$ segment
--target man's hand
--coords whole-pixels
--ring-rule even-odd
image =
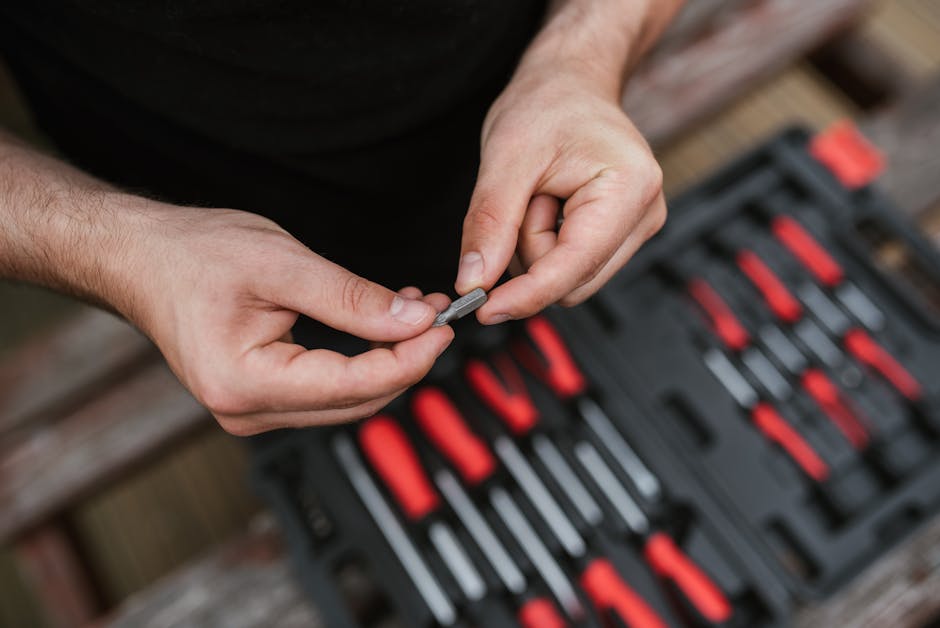
[[[510,84],[491,107],[483,127],[480,171],[464,227],[457,293],[464,294],[476,287],[491,288],[514,259],[522,273],[490,292],[488,302],[476,314],[485,325],[528,316],[555,302],[573,306],[590,296],[615,274],[647,239],[662,227],[666,217],[661,171],[646,142],[625,115],[619,103],[622,81],[629,63],[656,36],[677,6],[674,2],[651,3],[617,0],[584,3],[573,0],[558,6],[522,60]]]
[[[0,276],[42,284],[101,304],[124,315],[153,339],[178,377],[231,434],[248,435],[280,427],[322,425],[371,415],[424,375],[454,336],[450,327],[430,328],[436,313],[448,306],[449,298],[439,294],[425,297],[414,287],[397,294],[357,276],[313,253],[270,220],[242,211],[172,206],[128,195],[0,134]],[[332,327],[378,343],[375,349],[351,358],[328,350],[308,350],[290,341],[290,329],[301,312]]]
[[[315,254],[271,221],[248,212],[169,207],[154,215],[148,245],[131,259],[141,281],[128,316],[157,343],[176,375],[231,434],[247,435],[282,427],[296,427],[341,422],[373,414],[424,376],[454,336],[450,327],[429,329],[437,313],[450,302],[445,295],[430,295],[422,300],[420,291],[412,287],[397,293],[361,278]],[[323,349],[308,350],[290,341],[289,333],[300,312],[331,327],[383,345],[351,358]]]

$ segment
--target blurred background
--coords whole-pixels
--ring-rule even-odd
[[[149,345],[126,328],[72,300],[32,287],[0,281],[0,542],[0,627],[69,625],[75,617],[120,609],[133,594],[145,594],[152,585],[247,529],[262,510],[248,483],[249,453],[244,444],[224,433],[176,389]],[[724,2],[696,0],[647,64],[644,88],[662,88],[656,68],[729,35],[722,29],[743,28],[763,10],[792,10],[795,21],[768,37],[760,66],[736,69],[736,64],[748,62],[740,49],[724,48],[725,60],[693,79],[702,84],[680,93],[682,101],[657,112],[640,96],[627,92],[627,107],[637,106],[641,129],[649,132],[663,166],[668,196],[788,123],[798,122],[820,130],[838,119],[851,118],[864,124],[897,107],[909,93],[936,82],[940,67],[940,0],[886,0],[879,2]],[[5,69],[0,66],[0,125],[42,147],[55,150],[36,128]],[[922,207],[917,219],[931,234],[940,234],[940,211]],[[57,595],[65,602],[55,610],[40,600]],[[718,95],[705,83],[722,84]]]

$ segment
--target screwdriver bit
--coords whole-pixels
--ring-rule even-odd
[[[438,314],[432,326],[433,327],[439,327],[461,318],[471,313],[483,305],[487,300],[487,293],[481,288],[476,288],[464,296],[457,299],[446,309]]]

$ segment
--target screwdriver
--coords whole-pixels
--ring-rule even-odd
[[[464,370],[468,382],[479,398],[518,436],[531,436],[530,441],[533,449],[557,484],[589,525],[596,525],[602,516],[600,509],[551,440],[542,433],[532,434],[539,422],[539,413],[527,389],[522,375],[512,358],[502,351],[488,361],[478,358],[469,359]]]
[[[841,337],[846,350],[859,362],[877,372],[904,397],[911,401],[919,400],[921,392],[920,384],[877,340],[861,327],[851,327],[851,322],[843,313],[815,284],[807,282],[797,290],[800,299],[829,332],[836,337]]]
[[[585,554],[584,540],[519,450],[509,438],[500,435],[494,439],[493,448],[503,464],[527,498],[547,524],[566,552],[574,558]],[[426,433],[435,435],[430,439],[445,453],[455,454],[455,447],[466,444],[466,437],[458,444],[453,437],[454,433],[470,433],[456,407],[439,389],[425,389],[413,399],[413,409],[416,417]],[[477,440],[470,448],[471,458],[461,460],[464,465],[480,459],[481,452],[476,447],[481,447],[488,452],[482,442]],[[456,429],[446,430],[444,421]]]
[[[401,427],[388,416],[378,415],[362,423],[359,432],[359,440],[363,451],[375,470],[397,500],[406,516],[414,523],[428,522],[427,536],[469,601],[477,601],[485,595],[486,587],[482,578],[464,550],[453,531],[445,522],[430,517],[440,505],[439,498],[425,474],[415,452]]]
[[[787,453],[790,457],[809,477],[818,482],[825,481],[829,474],[828,466],[805,439],[783,418],[771,404],[760,400],[760,396],[730,360],[719,350],[713,347],[707,350],[703,356],[703,361],[708,369],[742,408],[749,413],[754,425],[767,439],[776,444]]]
[[[667,557],[658,550],[647,550],[647,559],[656,572],[680,583],[694,583],[691,585],[680,585],[680,589],[703,616],[714,622],[725,621],[731,614],[731,607],[719,589],[673,542],[667,549],[673,558]],[[535,321],[535,331],[534,344],[541,348],[543,356],[550,356],[554,360],[545,360],[549,364],[566,364],[566,371],[579,373],[577,377],[569,375],[561,380],[556,376],[555,381],[581,382],[579,387],[571,386],[567,388],[555,387],[576,395],[585,388],[586,384],[571,355],[557,331],[544,319],[529,319],[528,323]],[[595,432],[601,443],[615,443],[620,440],[631,454],[632,451],[597,405],[585,395],[579,401],[582,416],[589,425],[595,424]],[[605,465],[601,469],[594,465],[594,471],[602,474],[606,471],[605,479],[613,483],[608,489],[625,494],[627,499],[618,499],[618,504],[631,504],[635,510],[635,516],[625,523],[641,538],[645,538],[644,527],[649,531],[649,522],[641,509]],[[635,478],[637,467],[628,463],[623,469],[639,491]],[[639,463],[642,468],[639,478],[648,481],[644,471],[656,481],[656,499],[661,495],[658,482],[645,466]],[[607,450],[615,460],[620,460],[616,446]],[[653,548],[666,547],[665,541],[655,541]],[[552,381],[546,374],[545,379]],[[596,481],[598,476],[592,474]]]
[[[488,482],[496,472],[496,462],[485,443],[470,429],[457,409],[450,400],[440,389],[425,386],[412,397],[412,410],[417,423],[426,437],[457,470],[466,483],[475,487]],[[497,486],[493,486],[487,491],[491,506],[523,550],[546,585],[570,618],[578,619],[583,616],[584,610],[574,589],[561,567],[531,528],[512,498],[505,490]]]
[[[730,351],[741,354],[742,358],[752,361],[763,361],[760,356],[756,356],[757,346],[752,340],[751,332],[755,332],[756,339],[779,363],[792,373],[800,373],[807,365],[806,358],[763,308],[752,307],[743,292],[742,280],[723,268],[708,264],[701,252],[694,250],[677,259],[671,260],[665,268],[680,281],[685,283],[687,291],[708,320],[712,331]],[[726,299],[733,297],[738,309],[733,309]],[[782,392],[779,386],[775,389]]]
[[[542,315],[527,319],[524,324],[528,339],[515,343],[514,349],[519,361],[553,391],[562,401],[572,401],[575,409],[588,427],[623,469],[642,497],[654,503],[662,494],[659,481],[623,437],[603,410],[588,394],[586,381],[557,330]]]
[[[770,224],[772,233],[809,272],[823,285],[833,290],[836,297],[849,312],[866,327],[874,332],[884,328],[885,316],[860,288],[847,279],[841,266],[818,240],[796,218],[783,214],[777,214],[772,217]]]
[[[673,583],[703,618],[712,623],[722,623],[730,619],[733,611],[730,603],[721,590],[700,567],[687,556],[667,533],[653,529],[652,524],[643,511],[621,484],[593,446],[584,440],[575,445],[575,455],[601,492],[607,499],[630,530],[642,543],[645,558],[654,572]]]
[[[402,495],[402,502],[412,514],[412,519],[426,517],[437,505],[437,499],[422,469],[420,460],[400,426],[386,417],[375,417],[364,424],[360,431],[361,439],[380,474],[387,478],[391,492]],[[451,474],[442,469],[436,476],[437,484],[471,535],[478,543],[510,591],[518,596],[525,592],[525,579],[487,523]],[[485,586],[451,531],[443,522],[435,521],[430,524],[429,537],[451,570],[468,599],[475,601],[485,593]],[[523,626],[556,626],[563,628],[565,624],[548,599],[535,597],[525,601],[520,608],[518,617]]]
[[[453,625],[458,620],[455,607],[408,536],[403,529],[360,459],[350,438],[344,434],[338,434],[333,441],[333,449],[336,457],[355,491],[371,516],[377,527],[396,556],[420,596],[437,622],[445,626]]]
[[[495,470],[495,461],[484,444],[468,427],[457,409],[443,393],[436,389],[426,388],[421,391],[424,399],[433,399],[432,403],[420,403],[414,407],[416,420],[429,438],[444,454],[468,483],[475,486],[487,481]],[[571,584],[561,568],[506,490],[495,485],[489,491],[491,506],[526,554],[569,616],[575,619],[583,617],[584,611]],[[582,584],[592,601],[600,610],[614,612],[631,628],[661,628],[666,625],[641,597],[626,584],[604,558],[589,559],[582,573]],[[447,434],[458,434],[457,445],[449,444],[445,449],[442,445]],[[426,391],[433,391],[428,398]]]
[[[703,357],[706,366],[743,408],[750,411],[755,424],[769,438],[786,450],[794,460],[814,479],[822,479],[829,473],[815,461],[819,456],[810,455],[811,447],[767,404],[757,405],[758,395],[723,353],[716,349],[709,349]],[[841,398],[835,386],[821,369],[805,369],[799,376],[803,388],[856,449],[864,448],[868,438],[867,430]],[[797,332],[803,331],[802,341],[812,348],[824,364],[841,364],[844,358],[841,352],[817,326],[804,327],[811,322],[806,318],[797,325]],[[769,362],[753,354],[742,354],[742,361],[768,391],[777,399],[782,399],[784,390],[789,390],[789,385]],[[821,294],[809,294],[808,303],[814,304],[811,309],[818,318],[829,320],[829,325],[836,327],[841,324],[833,320],[834,315],[825,311],[832,304]],[[734,316],[729,307],[727,316]],[[878,361],[883,368],[886,362]],[[882,361],[885,355],[879,355]]]

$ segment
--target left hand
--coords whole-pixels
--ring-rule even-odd
[[[490,292],[488,302],[476,313],[481,323],[490,324],[531,316],[554,302],[570,307],[585,300],[607,282],[666,221],[666,207],[662,191],[662,172],[646,142],[619,106],[619,93],[593,82],[589,72],[547,65],[518,72],[490,109],[482,130],[481,167],[464,226],[457,292],[462,295],[476,287],[492,288],[515,256],[523,272]],[[556,230],[559,211],[565,220]]]

